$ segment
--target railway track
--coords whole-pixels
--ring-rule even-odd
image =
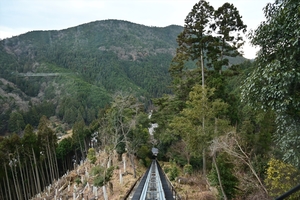
[[[165,175],[165,174],[156,159],[153,159],[151,166],[149,167],[144,175],[140,180],[140,181],[132,191],[126,199],[131,200],[176,200],[181,198],[176,194],[176,193],[173,187]]]

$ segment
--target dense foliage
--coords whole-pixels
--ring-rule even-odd
[[[300,109],[300,64],[300,43],[299,39],[300,35],[300,15],[299,11],[300,1],[286,0],[280,1],[276,0],[275,3],[267,5],[264,10],[266,19],[251,35],[251,42],[255,45],[259,45],[261,49],[258,54],[256,61],[256,67],[244,83],[242,90],[242,99],[254,108],[266,110],[270,109],[275,112],[276,118],[277,132],[274,136],[277,144],[283,153],[283,159],[300,168],[299,151]]]

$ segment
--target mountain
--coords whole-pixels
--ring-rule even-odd
[[[96,117],[98,110],[109,103],[113,94],[119,91],[134,93],[139,99],[147,103],[152,97],[159,97],[163,94],[172,92],[169,87],[171,79],[168,71],[170,63],[176,51],[177,45],[176,38],[183,28],[175,25],[164,27],[150,27],[120,20],[103,20],[89,23],[62,30],[34,31],[0,41],[0,104],[4,106],[0,107],[0,132],[9,129],[8,121],[13,110],[22,113],[25,123],[37,124],[36,120],[29,116],[25,116],[24,112],[43,114],[50,116],[54,114],[66,123],[72,123],[83,118],[88,124]]]
[[[113,20],[97,21],[62,30],[40,31],[34,31],[14,37],[0,41],[0,103],[4,106],[0,108],[2,122],[8,119],[8,114],[15,110],[28,111],[44,102],[50,102],[55,105],[56,114],[67,123],[74,121],[81,117],[89,123],[95,116],[99,108],[103,107],[109,103],[113,94],[118,91],[135,93],[141,99],[146,101],[153,97],[157,97],[165,93],[170,93],[168,86],[170,82],[170,77],[168,73],[169,64],[177,49],[176,37],[182,31],[182,27],[173,25],[164,28],[156,27],[149,27],[125,21]]]

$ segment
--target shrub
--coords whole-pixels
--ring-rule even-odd
[[[99,166],[92,168],[92,174],[95,175],[94,181],[94,185],[100,187],[104,185],[110,181],[113,174],[114,167],[107,168],[107,169],[103,167]]]
[[[288,164],[276,159],[272,158],[268,163],[268,167],[266,173],[266,177],[265,181],[267,189],[269,190],[269,195],[272,197],[276,197],[281,195],[288,191],[297,185],[300,181],[300,174],[299,170],[292,165]],[[292,195],[291,195],[289,199],[300,199],[300,192],[298,192]]]
[[[177,176],[178,178],[179,172],[179,171],[176,165],[174,164],[173,164],[170,169],[169,173],[169,177],[171,181],[175,180],[176,178]]]
[[[183,170],[185,174],[191,175],[193,171],[193,169],[192,165],[188,164],[184,166]]]
[[[87,157],[92,164],[95,164],[96,160],[97,160],[96,155],[95,149],[94,148],[90,148],[88,151]]]
[[[82,183],[80,178],[78,176],[74,181],[77,185],[77,186],[81,183]]]

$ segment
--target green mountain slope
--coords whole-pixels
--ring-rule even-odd
[[[169,77],[167,71],[171,59],[177,47],[176,40],[177,35],[181,32],[182,28],[178,26],[171,26],[163,28],[152,27],[148,27],[123,21],[111,20],[105,21],[98,21],[59,31],[36,31],[21,35],[7,40],[1,41],[1,46],[5,52],[13,55],[10,64],[16,59],[19,62],[10,67],[1,66],[4,70],[4,75],[16,71],[19,73],[36,72],[39,65],[45,63],[49,63],[55,65],[59,68],[63,68],[80,75],[83,80],[95,85],[106,88],[109,92],[113,92],[117,90],[125,90],[126,88],[141,89],[141,95],[159,96],[163,93],[169,91],[166,87],[169,81]]]
[[[170,77],[168,73],[169,64],[177,48],[176,37],[182,31],[182,27],[173,25],[164,28],[143,26],[125,21],[111,20],[93,22],[59,31],[34,31],[14,37],[0,41],[0,103],[7,106],[0,108],[2,122],[6,122],[10,112],[14,110],[27,111],[44,101],[51,102],[55,105],[57,115],[63,120],[70,123],[81,117],[87,122],[94,118],[98,109],[109,103],[112,94],[118,91],[131,92],[146,102],[152,97],[157,97],[165,93],[170,93],[168,86],[170,82]]]
[[[40,31],[34,31],[14,37],[0,41],[0,104],[5,105],[0,108],[1,131],[8,129],[9,116],[12,111],[31,112],[35,109],[40,110],[38,107],[43,101],[54,105],[56,115],[65,122],[70,123],[83,119],[88,123],[95,117],[99,109],[109,103],[113,94],[119,91],[134,93],[140,99],[147,103],[152,97],[158,97],[165,93],[171,93],[169,86],[171,81],[168,71],[171,61],[176,52],[177,44],[176,39],[178,34],[182,31],[183,27],[173,25],[162,28],[158,27],[149,27],[125,21],[114,20],[97,21],[62,30]],[[25,124],[31,120],[24,119]]]

